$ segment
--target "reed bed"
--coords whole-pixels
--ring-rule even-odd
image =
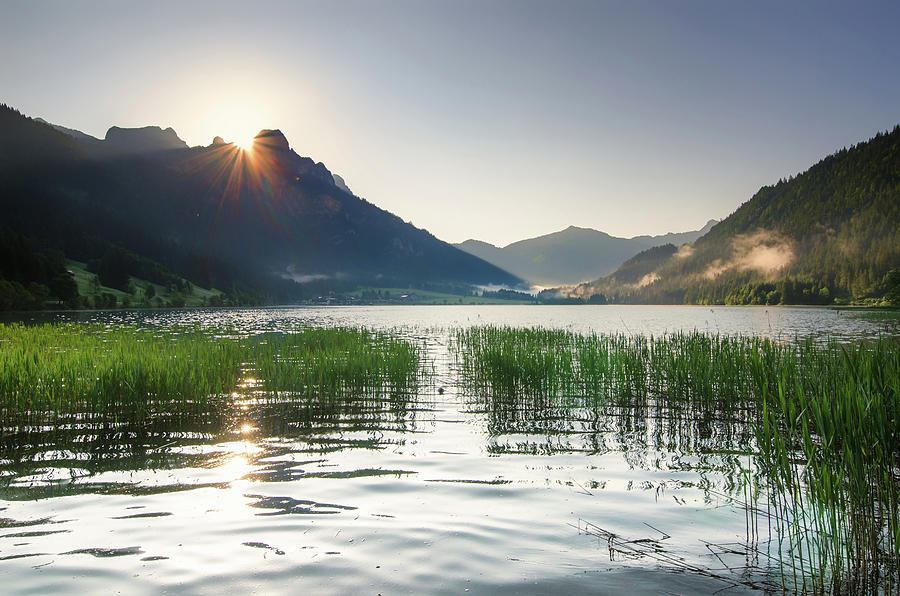
[[[756,407],[756,395],[760,385],[776,387],[776,362],[791,352],[791,348],[763,339],[713,336],[697,333],[667,335],[659,337],[583,334],[551,329],[522,329],[503,327],[477,327],[455,331],[452,344],[462,384],[470,393],[494,399],[530,400],[552,398],[555,402],[573,405],[613,405],[642,410],[654,407],[687,409],[692,415],[715,412],[720,418],[729,415],[739,416]]]
[[[900,593],[900,395],[900,351],[896,343],[878,342],[871,345],[811,350],[805,346],[781,372],[775,391],[764,391],[760,397],[761,415],[756,429],[762,474],[781,539],[782,563],[789,588],[798,591],[863,594]]]
[[[405,398],[417,390],[421,377],[421,347],[390,335],[357,328],[334,328],[330,329],[306,329],[290,334],[273,334],[252,338],[251,363],[252,373],[265,398],[277,401],[284,397],[295,398],[387,397],[391,396]]]
[[[101,417],[110,423],[141,422],[156,415],[202,416],[216,410],[223,398],[232,392],[240,376],[243,353],[238,342],[214,338],[195,330],[181,330],[169,336],[145,330],[76,325],[0,325],[0,413],[4,430],[58,423],[63,420],[86,423],[88,418]]]
[[[302,329],[295,333],[272,334],[250,337],[223,337],[195,329],[144,330],[127,327],[110,328],[86,325],[28,325],[0,325],[0,437],[66,425],[89,428],[93,425],[145,425],[162,420],[220,422],[252,403],[367,399],[385,395],[402,402],[414,392],[421,378],[421,347],[385,334],[360,329],[328,328]]]
[[[614,335],[584,335],[561,330],[480,327],[456,330],[453,345],[463,389],[492,410],[591,407],[635,419],[664,418],[670,431],[696,433],[698,425],[718,423],[750,426],[754,440],[746,444],[754,463],[736,473],[748,498],[748,540],[755,536],[760,522],[770,525],[777,540],[774,549],[786,591],[870,594],[900,591],[900,511],[900,344],[887,340],[851,347],[805,341],[778,343],[766,339],[683,333],[657,337]]]

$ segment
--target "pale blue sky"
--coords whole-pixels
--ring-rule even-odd
[[[171,125],[188,144],[208,144],[217,133],[231,140],[262,128],[281,127],[298,153],[313,157],[344,177],[355,193],[450,242],[475,237],[500,245],[578,224],[624,237],[699,228],[707,219],[726,216],[762,186],[800,171],[827,154],[900,123],[900,2],[560,2],[493,1],[327,2],[53,2],[0,0],[0,100],[26,113],[102,137],[109,126]]]

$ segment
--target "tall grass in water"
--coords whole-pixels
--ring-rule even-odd
[[[99,326],[61,325],[24,326],[20,325],[0,325],[0,427],[7,429],[54,423],[66,419],[99,417],[108,422],[141,422],[158,415],[204,416],[214,411],[221,400],[233,391],[241,373],[242,349],[236,341],[216,339],[192,329],[168,336],[130,328],[105,329]]]
[[[296,333],[235,339],[218,337],[195,329],[178,329],[156,332],[124,327],[109,329],[98,326],[68,325],[0,325],[0,436],[42,426],[68,423],[141,424],[160,419],[189,418],[193,422],[229,415],[237,398],[262,390],[266,400],[300,397],[316,400],[363,397],[386,391],[407,396],[419,380],[420,348],[385,334],[358,329],[305,329]]]
[[[885,340],[851,348],[808,341],[780,344],[765,339],[715,336],[693,333],[651,337],[615,335],[582,335],[561,330],[484,327],[456,331],[453,343],[464,389],[496,406],[512,401],[525,407],[611,405],[636,417],[665,416],[671,429],[692,429],[681,420],[750,422],[756,438],[750,447],[761,474],[746,476],[748,494],[768,497],[766,516],[780,538],[776,550],[786,589],[819,593],[874,593],[900,590],[900,511],[900,344]],[[748,525],[750,534],[760,521],[754,518]]]
[[[807,344],[800,347],[795,358],[781,366],[776,389],[764,391],[760,397],[762,413],[757,428],[761,467],[775,513],[774,520],[782,537],[790,588],[821,593],[892,593],[900,591],[900,405],[900,350],[896,343],[877,342],[872,345],[818,349]]]
[[[264,394],[276,401],[282,396],[311,398],[324,397],[407,396],[417,388],[420,377],[420,347],[387,334],[353,328],[331,328],[327,329],[306,329],[292,334],[270,334],[251,339],[251,370]]]
[[[650,407],[687,408],[694,413],[707,411],[721,415],[741,415],[742,411],[755,407],[755,392],[759,383],[775,385],[775,370],[766,359],[778,358],[791,350],[763,339],[739,339],[695,333],[651,337],[620,335],[583,335],[562,330],[497,327],[476,327],[456,331],[452,342],[463,386],[471,392],[492,398],[527,399],[553,399],[577,405],[612,404],[624,407],[644,409]],[[659,397],[671,398],[664,402]]]

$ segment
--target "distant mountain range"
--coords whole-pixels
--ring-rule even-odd
[[[232,303],[281,303],[350,291],[360,286],[399,287],[467,293],[477,286],[525,287],[525,280],[536,285],[568,287],[542,292],[539,299],[602,303],[784,304],[900,303],[900,127],[827,157],[802,174],[765,187],[722,222],[709,221],[700,231],[620,239],[596,230],[574,227],[500,248],[473,239],[455,247],[352,194],[346,184],[322,163],[296,153],[280,130],[262,130],[248,152],[216,137],[208,147],[188,147],[171,127],[111,128],[103,139],[27,117],[0,104],[0,308],[39,308],[54,300],[73,306],[81,304],[73,272],[67,271],[67,260],[83,262],[104,287],[126,291],[135,277],[178,292],[191,285],[224,291]]]
[[[120,281],[140,271],[181,276],[200,286],[256,295],[260,300],[282,302],[367,284],[383,287],[438,286],[455,289],[484,285],[521,286],[522,279],[441,241],[353,194],[323,164],[297,154],[279,130],[262,130],[248,153],[217,138],[207,147],[188,147],[170,127],[110,128],[103,140],[25,116],[4,105],[0,111],[0,228],[40,251],[120,269]],[[20,268],[9,266],[5,278],[13,276]]]
[[[512,273],[536,286],[553,286],[577,284],[607,275],[629,258],[650,247],[668,244],[679,245],[692,242],[710,230],[717,220],[709,220],[701,230],[655,236],[639,236],[632,238],[618,238],[597,230],[573,226],[561,231],[513,243],[502,248],[481,241],[469,239],[454,246]]]
[[[900,303],[900,125],[892,130],[827,157],[797,176],[760,189],[751,199],[693,243],[679,248],[671,244],[650,249],[633,257],[609,275],[562,293],[594,302],[756,304],[828,304],[836,302]]]

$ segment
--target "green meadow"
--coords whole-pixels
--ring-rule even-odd
[[[207,289],[191,284],[185,284],[182,290],[135,277],[129,277],[128,291],[101,285],[97,274],[88,271],[87,264],[69,259],[65,264],[71,272],[78,288],[78,293],[82,298],[82,306],[88,308],[147,307],[186,306],[201,306],[221,304],[226,296],[216,289]]]

